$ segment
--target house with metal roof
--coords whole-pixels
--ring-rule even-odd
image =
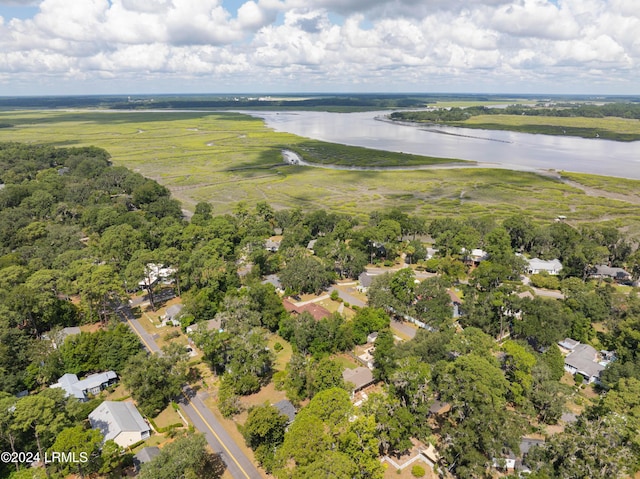
[[[89,414],[89,420],[92,428],[100,430],[103,435],[105,441],[112,440],[122,447],[127,447],[139,442],[150,437],[151,429],[132,402],[105,401]]]
[[[118,381],[118,377],[114,371],[109,371],[101,373],[93,374],[81,380],[74,374],[68,373],[59,378],[58,382],[50,386],[52,388],[60,388],[64,390],[67,397],[74,397],[83,402],[88,400],[90,395],[97,395],[101,391],[114,384]]]

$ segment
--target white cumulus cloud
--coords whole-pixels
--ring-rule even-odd
[[[189,87],[189,77],[213,91],[241,86],[257,91],[265,88],[309,90],[347,89],[358,85],[371,90],[468,89],[480,84],[498,91],[505,86],[521,91],[546,88],[551,92],[560,84],[577,91],[618,92],[637,93],[640,85],[640,9],[636,0],[247,0],[232,9],[226,0],[45,0],[38,1],[0,0],[0,40],[0,87],[11,95],[11,86],[32,84],[33,93],[38,93],[37,71],[49,86],[58,77],[64,86],[100,79],[136,78],[142,85],[162,85],[176,91]],[[30,18],[11,17],[10,9],[37,5],[37,13]]]

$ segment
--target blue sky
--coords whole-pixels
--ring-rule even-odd
[[[492,92],[535,93],[640,94],[640,11],[637,0],[81,0],[0,0],[0,95],[141,93],[380,92]]]

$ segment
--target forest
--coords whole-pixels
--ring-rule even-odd
[[[65,373],[82,375],[109,370],[116,372],[144,415],[151,418],[173,402],[184,384],[203,385],[180,344],[168,344],[162,356],[146,354],[119,312],[148,274],[149,263],[172,267],[172,287],[184,306],[180,329],[214,318],[221,327],[194,333],[193,339],[214,378],[218,409],[225,417],[244,417],[240,430],[261,466],[278,478],[383,478],[385,473],[380,456],[400,457],[412,447],[412,438],[435,447],[442,458],[433,468],[444,477],[490,477],[505,469],[506,458],[520,453],[521,438],[532,434],[545,439],[525,456],[532,478],[627,477],[640,468],[640,299],[634,286],[592,277],[596,264],[625,268],[636,282],[640,274],[640,253],[636,239],[609,225],[534,221],[518,213],[501,221],[490,218],[420,217],[397,208],[374,211],[364,220],[326,210],[275,209],[265,202],[236,204],[230,214],[218,214],[208,202],[198,203],[189,221],[165,187],[125,168],[111,165],[109,154],[100,148],[3,143],[0,149],[0,407],[9,413],[0,417],[0,446],[7,451],[85,450],[92,458],[88,465],[56,464],[32,472],[11,464],[0,465],[0,477],[63,477],[71,472],[93,477],[118,477],[132,457],[88,427],[86,417],[101,399],[82,403],[49,386]],[[187,434],[141,470],[140,477],[220,477],[219,459],[206,451],[201,435]],[[350,306],[317,320],[308,312],[289,314],[281,298],[325,293],[332,284],[355,280],[371,265],[384,270],[369,285],[366,307]],[[616,354],[595,385],[566,373],[558,343],[566,337]],[[375,388],[357,407],[351,400],[354,385],[344,380],[340,358],[378,332],[373,353]],[[247,407],[244,399],[272,383],[298,410],[291,424],[270,404]],[[562,261],[561,275],[534,274],[523,284],[526,257]],[[426,325],[410,340],[397,340],[391,321],[410,317]],[[66,338],[59,346],[52,341],[63,327],[97,325],[97,330]],[[293,351],[284,367],[277,368],[274,340]],[[150,285],[144,292],[152,310],[162,305],[161,294]],[[266,250],[264,242],[278,232],[282,238],[277,252]],[[481,247],[488,257],[479,263],[470,260],[468,252]],[[459,295],[461,313],[455,318],[450,292],[455,288]],[[449,411],[439,415],[430,411],[436,400],[449,405]],[[267,275],[278,275],[283,292],[263,281]],[[557,291],[557,298],[537,295],[532,287]],[[571,422],[561,419],[566,412],[574,413]]]

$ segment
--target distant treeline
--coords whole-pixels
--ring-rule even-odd
[[[224,99],[200,99],[178,98],[133,104],[129,102],[112,105],[114,109],[146,108],[169,109],[202,108],[283,108],[293,107],[301,109],[337,107],[356,109],[363,108],[400,108],[423,107],[426,103],[425,99],[416,98],[391,96],[369,97],[353,96],[355,97],[331,97],[304,99],[298,100],[243,98],[236,99],[232,98]]]
[[[485,115],[516,115],[562,117],[585,117],[592,118],[615,117],[631,119],[640,119],[640,103],[612,103],[601,105],[585,104],[572,106],[552,107],[532,107],[520,105],[514,105],[503,108],[491,108],[483,106],[476,106],[461,108],[440,109],[431,111],[417,111],[397,112],[391,113],[391,118],[395,120],[421,122],[455,122],[464,121],[474,116]]]
[[[284,95],[263,93],[260,101],[256,95],[239,94],[208,94],[120,95],[48,96],[18,97],[0,97],[0,108],[89,108],[93,107],[119,109],[238,108],[289,108],[308,109],[339,108],[343,109],[408,108],[421,107],[438,102],[471,101],[481,102],[486,101],[512,103],[518,99],[545,102],[554,101],[558,106],[565,102],[640,102],[640,97],[595,97],[580,95],[569,96],[501,95],[467,94],[415,93],[410,94],[396,93],[370,93],[356,94],[352,93],[336,94],[304,94],[288,93]]]

